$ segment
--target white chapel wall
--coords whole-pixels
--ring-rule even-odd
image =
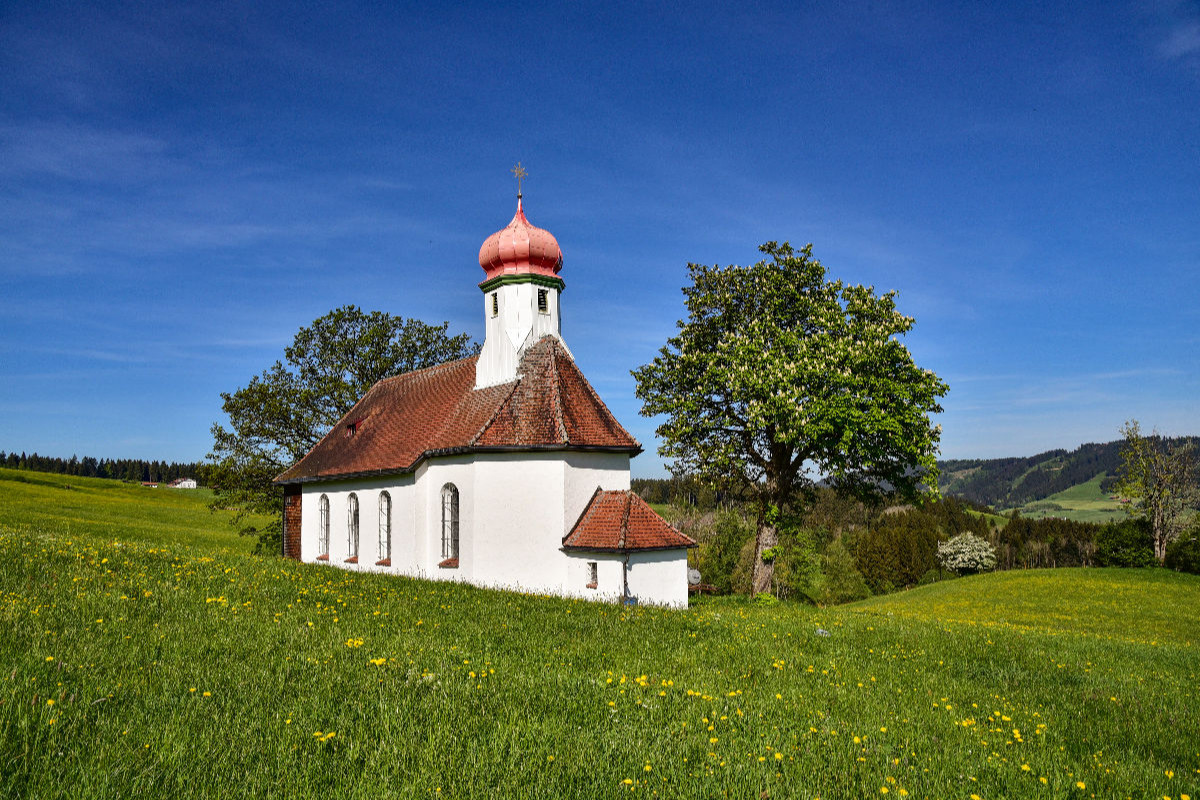
[[[562,551],[561,540],[573,526],[597,488],[620,491],[630,488],[627,453],[546,452],[488,453],[439,458],[421,463],[415,473],[354,480],[306,483],[302,488],[301,560],[356,571],[376,571],[439,580],[459,580],[483,586],[618,602],[624,590],[624,554]],[[687,607],[686,549],[629,554],[629,592],[644,604]],[[441,568],[441,489],[448,482],[459,488],[460,529],[459,568]],[[392,498],[392,565],[378,566],[379,494],[386,490]],[[348,563],[348,505],[351,492],[359,497],[359,563]],[[330,502],[329,560],[318,562],[319,499],[323,494]],[[589,561],[597,564],[597,588],[588,588]]]
[[[385,571],[403,574],[416,574],[418,563],[415,558],[416,530],[414,523],[416,504],[413,475],[393,475],[367,479],[306,483],[302,487],[301,522],[301,557],[304,562],[316,563],[319,552],[320,497],[328,497],[330,511],[329,564],[349,569],[368,571]],[[392,564],[390,568],[376,566],[379,556],[379,496],[386,490],[392,499]],[[359,505],[359,560],[357,564],[346,563],[349,553],[348,507],[350,493],[356,494]]]
[[[686,608],[688,604],[687,562],[686,549],[678,549],[635,552],[630,554],[628,581],[630,594],[646,604],[662,605],[677,608]]]
[[[564,500],[563,536],[572,529],[598,487],[604,490],[626,490],[630,488],[629,464],[630,460],[628,453],[584,452],[567,452],[562,459],[563,470]]]
[[[565,578],[565,559],[561,549],[564,488],[563,457],[561,453],[525,453],[483,453],[476,456],[476,490],[472,500],[478,525],[475,549],[477,582],[485,585],[518,589],[533,592],[559,592]]]

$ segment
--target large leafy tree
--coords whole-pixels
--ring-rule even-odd
[[[1145,518],[1152,530],[1155,557],[1161,565],[1165,560],[1167,547],[1186,530],[1200,501],[1200,470],[1194,441],[1190,439],[1168,439],[1154,432],[1147,436],[1142,435],[1139,422],[1131,419],[1120,429],[1124,442],[1121,452],[1122,461],[1114,491],[1129,500],[1126,510],[1131,516]]]
[[[752,589],[756,592],[772,591],[772,549],[778,544],[778,524],[797,502],[810,501],[822,481],[844,492],[866,497],[893,491],[910,498],[937,491],[936,453],[941,429],[929,420],[948,387],[932,372],[918,367],[899,338],[910,330],[915,320],[896,311],[894,292],[876,294],[873,288],[830,280],[808,245],[796,252],[788,243],[767,242],[759,248],[768,258],[750,266],[688,266],[692,284],[684,289],[688,317],[653,362],[634,371],[643,415],[666,417],[656,430],[662,442],[659,452],[672,460],[671,471],[743,491],[757,510],[756,555]]]
[[[215,493],[212,507],[234,509],[234,523],[242,533],[259,535],[261,549],[277,548],[281,531],[280,489],[272,485],[273,478],[306,454],[377,380],[471,355],[479,350],[467,334],[449,335],[449,324],[433,325],[376,311],[368,313],[351,304],[324,315],[299,331],[281,361],[277,361],[243,388],[221,395],[229,426],[216,423],[211,428],[214,440],[205,477]],[[264,515],[272,520],[264,527],[254,520]]]

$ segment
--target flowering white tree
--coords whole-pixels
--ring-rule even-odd
[[[634,371],[643,416],[665,415],[657,431],[663,442],[658,452],[674,460],[670,469],[728,487],[741,487],[758,509],[753,593],[771,591],[773,564],[762,555],[778,544],[777,522],[797,496],[807,499],[822,478],[840,490],[866,495],[890,489],[908,497],[937,490],[936,452],[941,429],[929,420],[948,387],[933,372],[917,367],[899,338],[910,330],[915,320],[896,311],[894,291],[877,296],[873,288],[827,280],[825,268],[812,257],[811,244],[796,252],[788,243],[767,242],[758,249],[770,258],[749,266],[687,265],[693,285],[683,288],[689,315],[653,362]]]
[[[966,575],[989,571],[995,568],[997,562],[995,550],[990,543],[970,532],[964,532],[939,545],[937,555],[943,568],[959,575]]]

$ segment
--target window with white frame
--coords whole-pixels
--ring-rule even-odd
[[[382,491],[379,497],[379,524],[378,557],[382,561],[386,560],[390,562],[392,545],[391,536],[391,519],[392,503],[390,495],[387,491]]]
[[[446,560],[459,558],[459,492],[456,486],[450,483],[443,486],[441,494],[442,506],[441,520],[442,524],[442,558]]]
[[[587,577],[588,581],[586,587],[590,589],[596,589],[598,586],[598,562],[587,562]]]
[[[322,493],[319,500],[318,555],[323,555],[327,557],[329,552],[330,532],[330,506],[328,497]]]
[[[548,301],[548,291],[545,289],[539,289],[537,295],[537,304],[539,313],[549,314]]]
[[[352,559],[357,560],[359,553],[359,503],[356,494],[351,493],[348,498],[347,510],[348,554],[348,560]]]

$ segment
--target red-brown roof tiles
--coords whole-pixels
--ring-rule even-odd
[[[696,546],[696,542],[667,523],[639,496],[631,490],[604,491],[598,487],[589,504],[563,542],[563,548],[597,551],[627,551],[687,548]]]
[[[293,483],[363,475],[412,471],[423,459],[438,454],[520,449],[595,449],[640,452],[640,444],[619,424],[577,368],[567,351],[555,337],[545,337],[525,352],[516,382],[474,390],[476,357],[464,359],[379,381],[305,457],[275,479],[277,483]]]

